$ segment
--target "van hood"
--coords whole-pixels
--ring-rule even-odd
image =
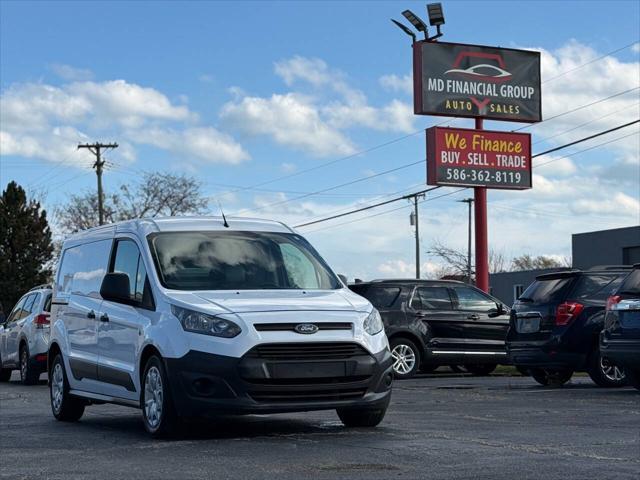
[[[225,313],[238,313],[284,311],[367,311],[371,308],[368,301],[354,294],[345,288],[338,290],[308,291],[298,290],[268,290],[222,291],[172,292],[167,294],[170,298],[196,306],[206,303],[207,310],[212,308]]]

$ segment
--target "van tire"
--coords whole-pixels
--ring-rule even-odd
[[[171,437],[176,433],[179,420],[171,394],[169,380],[162,361],[157,355],[153,355],[147,360],[141,382],[141,407],[144,426],[148,433],[157,438],[167,438]],[[158,415],[158,407],[161,409]]]
[[[349,408],[337,409],[337,413],[344,426],[348,428],[367,427],[369,428],[377,426],[385,417],[387,406],[382,407],[358,409]]]
[[[84,401],[69,394],[69,386],[62,357],[59,353],[54,359],[51,365],[51,370],[49,376],[49,385],[51,409],[54,416],[58,421],[74,422],[80,419],[84,413],[85,405]],[[60,395],[58,408],[54,400],[54,395]]]
[[[570,380],[573,374],[573,370],[563,369],[551,369],[531,368],[530,372],[535,381],[544,386],[555,387],[560,387]]]
[[[626,386],[628,382],[623,368],[615,366],[612,362],[602,356],[598,345],[590,356],[587,372],[594,383],[600,387],[609,388],[614,388]]]
[[[413,341],[405,337],[399,336],[390,339],[390,348],[393,359],[393,369],[394,377],[398,379],[408,379],[414,376],[418,371],[421,365],[422,358],[420,350]],[[411,358],[413,363],[410,364],[411,368],[407,371],[403,371],[406,367],[407,363]]]
[[[40,373],[33,368],[30,361],[29,356],[29,352],[28,348],[26,344],[22,344],[19,350],[20,360],[20,377],[22,385],[33,385],[37,383],[39,379]]]

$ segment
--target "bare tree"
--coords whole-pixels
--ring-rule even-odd
[[[194,214],[201,213],[206,209],[208,202],[201,192],[201,184],[194,178],[184,175],[179,175],[168,173],[146,173],[139,184],[124,184],[120,186],[117,193],[105,196],[104,203],[104,218],[106,223],[136,218],[163,216],[170,216],[190,213]],[[59,226],[64,232],[69,233],[87,229],[98,225],[98,201],[97,194],[93,192],[88,192],[83,194],[71,195],[67,203],[58,207],[56,211]]]
[[[467,260],[468,262],[467,252],[454,249],[443,245],[440,241],[436,240],[433,246],[427,253],[438,258],[442,262],[442,266],[435,272],[435,277],[440,278],[447,276],[454,276],[466,279],[468,272]],[[489,269],[490,273],[494,273],[508,271],[507,267],[509,263],[505,256],[504,252],[492,249],[489,250]],[[474,265],[472,258],[472,276],[473,274]]]
[[[541,269],[566,267],[571,265],[570,259],[566,258],[559,260],[553,257],[547,256],[533,256],[529,254],[524,254],[518,257],[517,257],[512,260],[512,271],[517,271]]]

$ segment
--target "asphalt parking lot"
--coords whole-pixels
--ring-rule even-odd
[[[529,378],[504,376],[481,378],[457,375],[429,375],[395,383],[392,404],[383,423],[376,429],[345,429],[332,411],[268,416],[232,417],[192,424],[180,439],[169,441],[152,440],[145,434],[138,410],[108,405],[89,407],[80,423],[65,424],[55,421],[50,412],[46,382],[32,388],[19,385],[16,371],[10,384],[0,384],[0,478],[98,479],[302,479],[455,479],[484,478],[537,479],[640,478],[640,393],[633,389],[598,389],[586,378],[575,378],[561,390],[542,387]]]

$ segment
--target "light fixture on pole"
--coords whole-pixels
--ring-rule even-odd
[[[412,43],[416,42],[416,34],[403,24],[393,19],[390,20],[404,32],[412,38]]]
[[[416,30],[423,33],[426,41],[428,38],[427,25],[416,15],[411,11],[407,9],[401,13],[413,26]]]
[[[445,20],[441,3],[433,3],[431,4],[427,4],[427,10],[429,18],[429,24],[436,27],[437,31],[437,35],[429,38],[430,41],[440,37],[443,35],[440,29],[441,25],[445,24]]]

